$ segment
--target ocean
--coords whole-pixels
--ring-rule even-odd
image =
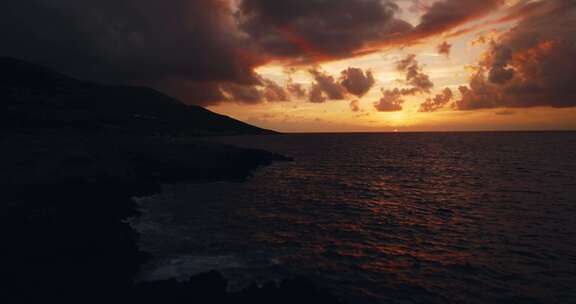
[[[298,134],[267,136],[246,136],[213,138],[209,140],[245,147],[262,149],[292,157],[294,162],[278,163],[257,170],[251,178],[241,181],[165,185],[163,194],[138,199],[145,213],[136,225],[142,234],[141,247],[155,255],[155,260],[143,270],[142,279],[184,278],[199,272],[218,269],[230,279],[229,289],[237,290],[253,282],[275,281],[292,276],[304,276],[351,303],[576,303],[576,132],[487,132],[478,133]]]

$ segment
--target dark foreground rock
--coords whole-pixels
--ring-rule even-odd
[[[292,303],[299,301],[333,302],[333,298],[319,292],[302,280],[287,281],[279,286],[253,287],[235,294],[226,294],[226,281],[216,273],[203,274],[183,283],[172,281],[149,283],[135,283],[134,279],[149,256],[138,248],[138,236],[127,221],[140,213],[133,197],[150,195],[161,191],[161,184],[179,181],[198,182],[209,180],[240,180],[249,176],[254,169],[278,161],[290,160],[285,157],[264,151],[245,149],[203,142],[194,135],[267,134],[273,133],[210,112],[201,108],[178,105],[171,99],[149,89],[97,85],[78,81],[43,68],[10,59],[0,59],[0,146],[2,153],[0,160],[0,249],[0,299],[7,297],[48,301],[55,298],[71,300],[77,303],[122,300],[129,302],[174,303]]]
[[[0,254],[0,268],[6,283],[1,287],[25,297],[32,295],[71,296],[79,293],[110,297],[118,295],[139,297],[148,289],[134,285],[134,278],[148,257],[137,246],[138,236],[126,220],[139,214],[134,197],[150,195],[161,191],[161,183],[181,181],[198,182],[217,179],[239,180],[248,177],[253,170],[260,166],[287,159],[281,156],[259,150],[249,150],[191,140],[181,143],[155,138],[142,138],[109,135],[103,139],[60,133],[44,134],[21,134],[3,138],[3,154],[0,173],[2,202],[0,216],[0,239],[3,245]],[[174,287],[183,295],[187,289],[194,295],[197,281]],[[147,285],[157,298],[171,284]]]

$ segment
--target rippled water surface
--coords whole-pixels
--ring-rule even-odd
[[[252,178],[244,182],[167,185],[163,194],[142,200],[146,213],[138,227],[144,234],[143,246],[158,255],[158,262],[147,276],[159,278],[188,274],[217,267],[234,280],[231,289],[251,280],[268,280],[290,275],[305,275],[354,303],[576,303],[576,133],[560,133],[454,133],[294,135],[220,138],[214,140],[240,146],[264,149],[293,157],[295,162],[280,163],[258,170]]]

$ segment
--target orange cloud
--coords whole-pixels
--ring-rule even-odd
[[[576,69],[576,44],[573,30],[576,26],[576,17],[573,13],[576,8],[576,3],[557,0],[549,0],[545,3],[550,8],[539,13],[534,12],[526,17],[510,30],[491,43],[491,47],[481,59],[469,85],[459,88],[462,98],[454,104],[457,109],[464,110],[505,107],[512,108],[544,106],[561,108],[566,107],[576,107],[576,78],[572,75]]]

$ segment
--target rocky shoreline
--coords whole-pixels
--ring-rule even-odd
[[[207,297],[218,303],[236,301],[290,303],[296,299],[333,299],[329,296],[318,292],[311,284],[299,279],[285,282],[278,286],[268,285],[262,288],[253,287],[236,294],[226,294],[226,280],[216,272],[194,276],[189,282],[168,281],[148,283],[134,283],[134,279],[149,256],[137,247],[138,235],[127,222],[128,218],[138,216],[138,207],[132,197],[151,195],[160,191],[162,182],[185,181],[194,182],[210,179],[239,179],[248,177],[252,170],[275,161],[287,161],[284,157],[263,151],[249,150],[200,142],[181,146],[170,142],[163,146],[156,142],[156,151],[171,151],[153,156],[150,149],[143,155],[134,151],[135,156],[121,167],[104,168],[78,152],[71,158],[38,158],[39,165],[29,160],[28,152],[47,151],[39,142],[53,143],[51,139],[30,137],[34,151],[18,148],[21,153],[9,155],[12,168],[3,171],[4,209],[0,216],[0,231],[5,248],[2,252],[2,271],[7,280],[6,289],[24,298],[41,294],[45,297],[76,297],[83,294],[104,299],[122,297],[144,301],[167,299],[171,301],[190,300]],[[59,177],[56,171],[36,171],[40,166],[64,168],[64,163],[71,167]],[[79,146],[51,149],[57,156]],[[190,157],[203,160],[201,167],[189,161]],[[94,170],[108,169],[107,176]],[[116,165],[118,160],[103,159]],[[70,172],[83,172],[73,177]],[[97,159],[103,161],[101,154]]]
[[[162,183],[181,182],[200,182],[208,180],[237,180],[249,177],[256,168],[278,161],[289,161],[286,157],[264,151],[245,149],[202,141],[199,136],[250,134],[272,135],[277,133],[245,124],[199,107],[185,106],[167,96],[147,88],[101,85],[80,81],[39,66],[8,58],[0,58],[0,144],[3,152],[0,161],[0,186],[2,198],[0,217],[0,267],[5,281],[2,285],[3,295],[25,299],[67,299],[82,303],[87,301],[116,299],[145,302],[189,302],[236,303],[240,302],[261,303],[291,303],[297,300],[317,300],[321,302],[334,302],[333,298],[301,280],[287,281],[278,286],[252,287],[235,294],[226,294],[226,280],[216,272],[199,275],[186,282],[169,281],[135,284],[135,278],[150,256],[138,248],[138,236],[127,219],[138,216],[139,210],[134,198],[159,193]]]

